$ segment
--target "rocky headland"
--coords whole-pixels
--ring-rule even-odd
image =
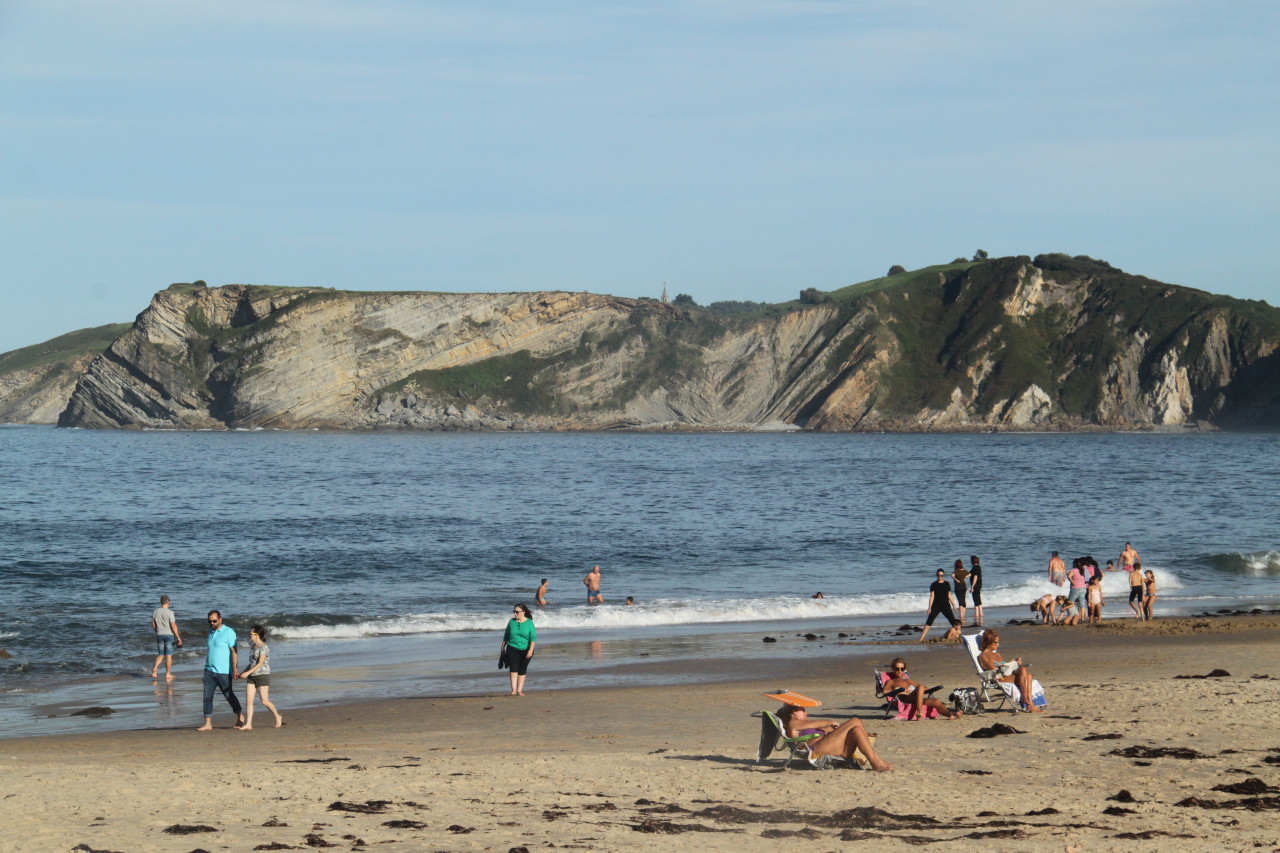
[[[1168,428],[1275,429],[1280,420],[1280,309],[1129,275],[1091,258],[1043,255],[948,264],[899,274],[827,293],[805,290],[800,300],[733,316],[693,305],[569,292],[504,293],[346,292],[326,289],[178,284],[158,293],[129,329],[71,372],[77,377],[56,420],[62,426],[101,428],[555,429],[677,428],[698,429],[801,428],[820,431],[1037,430]],[[0,372],[0,411],[47,418],[58,397],[50,392],[40,404]]]

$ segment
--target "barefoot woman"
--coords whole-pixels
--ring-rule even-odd
[[[858,749],[870,763],[874,771],[891,771],[894,765],[885,762],[877,755],[860,720],[853,718],[843,723],[821,719],[809,719],[805,708],[792,705],[784,705],[777,715],[784,725],[787,737],[797,737],[806,734],[822,734],[820,738],[808,742],[808,746],[814,755],[824,755],[842,758],[855,767],[854,749]]]

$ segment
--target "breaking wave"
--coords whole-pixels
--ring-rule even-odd
[[[1265,577],[1280,575],[1280,551],[1271,550],[1252,552],[1234,552],[1211,555],[1208,560],[1216,567],[1233,573],[1256,577]]]
[[[610,604],[591,608],[581,605],[554,607],[533,614],[537,627],[559,629],[621,629],[706,624],[754,623],[800,620],[910,616],[923,618],[928,594],[896,593],[828,597],[820,600],[782,596],[762,598],[729,598],[698,600],[654,599],[629,607]],[[509,617],[505,614],[448,611],[365,618],[333,615],[290,618],[282,615],[272,627],[272,636],[287,639],[350,639],[376,636],[501,630]],[[984,589],[984,607],[1025,606],[1043,594],[1065,592],[1044,578]],[[1121,599],[1128,591],[1127,575],[1119,572],[1104,575],[1103,594]],[[1158,587],[1163,592],[1183,587],[1171,572],[1155,569]]]

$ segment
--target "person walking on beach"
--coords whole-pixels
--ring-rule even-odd
[[[535,603],[539,606],[545,606],[549,603],[546,599],[546,595],[549,583],[547,578],[543,578],[540,585],[537,589],[535,595]]]
[[[508,623],[505,631],[501,649],[501,655],[510,675],[511,695],[522,696],[528,665],[533,655],[536,642],[536,629],[532,620],[532,615],[527,606],[523,604],[515,604],[513,610],[513,617]]]
[[[1062,586],[1066,580],[1066,573],[1065,562],[1059,555],[1055,549],[1052,553],[1049,563],[1048,576],[1050,581],[1058,586]]]
[[[964,567],[963,560],[957,559],[954,564],[952,576],[954,583],[954,592],[958,607],[958,616],[959,624],[963,627],[965,618],[967,586],[966,581],[970,574]]]
[[[243,731],[251,730],[254,712],[255,694],[260,692],[262,704],[271,711],[275,719],[275,727],[280,728],[283,724],[283,720],[276,707],[269,699],[270,672],[269,649],[265,641],[267,634],[266,629],[260,625],[254,625],[250,632],[250,665],[236,676],[246,680],[246,703],[244,724],[234,727]]]
[[[930,590],[927,619],[919,641],[923,642],[938,614],[945,616],[954,630],[958,632],[959,628],[959,623],[954,614],[952,608],[953,601],[951,584],[946,581],[946,574],[944,570],[938,570],[935,582],[930,585]],[[952,632],[948,632],[949,638]]]
[[[234,630],[225,625],[218,610],[211,610],[208,615],[209,629],[207,647],[207,656],[203,677],[203,709],[205,721],[198,731],[211,731],[214,690],[221,692],[237,717],[237,725],[244,725],[245,719],[241,706],[233,688],[233,675],[237,670],[238,661],[236,648],[237,638]]]
[[[151,618],[151,626],[156,635],[157,653],[150,677],[156,681],[159,665],[163,661],[166,671],[165,682],[173,682],[172,657],[176,649],[181,647],[182,641],[176,625],[176,616],[170,608],[170,597],[164,594],[160,598],[160,606],[153,611]]]
[[[1129,571],[1129,594],[1128,603],[1136,618],[1146,621],[1146,614],[1144,604],[1144,577],[1139,562],[1135,568]]]
[[[595,565],[591,571],[584,577],[583,581],[587,588],[587,601],[588,605],[597,604],[603,604],[603,599],[600,591],[601,581],[601,574],[599,566]]]

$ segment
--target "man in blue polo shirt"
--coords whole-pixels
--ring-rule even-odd
[[[219,611],[213,610],[208,613],[209,630],[207,646],[207,658],[203,676],[203,707],[205,722],[197,731],[212,730],[213,697],[216,688],[222,693],[238,718],[238,724],[243,725],[244,717],[240,703],[232,688],[233,674],[238,672],[238,660],[236,648],[237,638],[234,630],[224,624]]]

